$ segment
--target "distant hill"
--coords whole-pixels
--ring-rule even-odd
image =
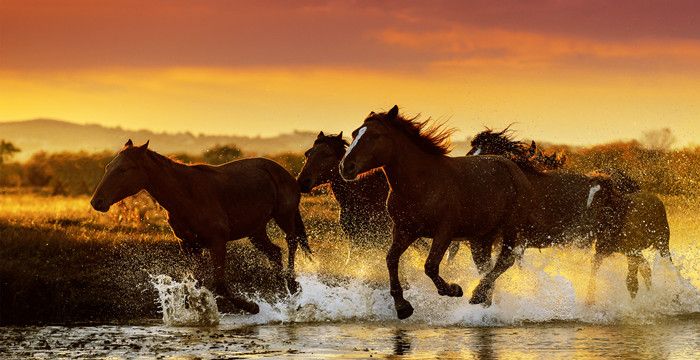
[[[180,153],[199,154],[216,144],[237,144],[247,155],[256,155],[275,154],[283,152],[304,152],[312,143],[318,133],[306,131],[296,131],[271,137],[254,137],[230,135],[195,135],[191,133],[158,133],[147,130],[128,130],[117,127],[109,127],[93,124],[78,124],[65,121],[46,119],[35,119],[22,121],[0,122],[0,138],[13,143],[22,150],[16,157],[17,160],[25,160],[38,151],[56,152],[65,151],[81,151],[95,152],[104,150],[117,151],[129,137],[137,144],[150,140],[153,149],[163,153]],[[463,155],[468,147],[465,141],[454,142],[454,155]]]
[[[158,133],[147,130],[128,130],[117,127],[113,128],[92,124],[83,125],[64,121],[45,119],[25,120],[27,121],[0,122],[0,138],[12,142],[22,150],[17,156],[17,160],[25,160],[38,151],[56,152],[63,151],[78,151],[83,150],[91,152],[107,150],[116,151],[129,138],[139,144],[150,139],[153,149],[163,153],[175,153],[180,152],[198,154],[216,144],[237,144],[245,153],[261,155],[291,151],[301,152],[307,149],[316,137],[316,133],[297,131],[272,137],[227,136],[223,135],[196,135],[189,133]]]

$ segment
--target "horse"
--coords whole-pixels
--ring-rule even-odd
[[[673,263],[669,247],[670,239],[670,232],[665,205],[655,194],[640,190],[629,193],[620,192],[620,180],[616,181],[610,176],[603,174],[616,184],[608,186],[599,196],[601,202],[608,205],[593,207],[596,221],[600,224],[595,246],[595,252],[589,282],[586,303],[591,304],[595,302],[596,282],[597,273],[604,259],[614,253],[622,253],[628,258],[628,274],[626,280],[627,289],[633,300],[636,296],[639,287],[638,274],[641,274],[647,289],[651,289],[651,269],[649,263],[642,255],[642,251],[651,247],[658,251],[663,258]]]
[[[340,162],[349,144],[343,137],[342,131],[336,135],[325,135],[322,130],[318,135],[311,148],[304,153],[306,159],[303,167],[297,178],[302,193],[309,193],[313,188],[329,182],[334,196],[340,207],[340,223],[344,232],[354,243],[368,245],[368,240],[377,237],[388,239],[390,234],[391,220],[386,209],[386,201],[390,188],[382,171],[369,172],[356,181],[348,182],[343,180],[338,170]]]
[[[187,255],[199,255],[205,247],[211,252],[215,270],[215,292],[235,307],[254,314],[259,312],[258,305],[230,293],[225,282],[226,242],[248,237],[253,245],[281,270],[282,258],[280,247],[270,241],[266,229],[268,223],[272,218],[285,233],[288,247],[288,262],[285,274],[289,291],[294,293],[299,289],[294,274],[295,253],[299,243],[305,252],[311,253],[303,222],[299,212],[300,192],[294,177],[281,166],[273,161],[261,158],[242,159],[217,166],[203,164],[187,165],[168,158],[148,149],[148,142],[138,147],[129,139],[113,160],[105,167],[105,172],[92,197],[91,204],[94,209],[101,212],[107,212],[113,204],[145,190],[168,212],[169,223],[174,233],[181,241],[182,248]]]
[[[512,139],[507,128],[499,132],[488,129],[476,135],[471,142],[472,149],[466,155],[500,155],[512,160],[522,168],[538,195],[544,216],[543,226],[534,234],[536,238],[528,239],[527,246],[538,248],[570,244],[577,239],[585,239],[577,245],[590,246],[595,239],[595,252],[590,281],[587,302],[591,303],[595,292],[595,277],[603,259],[616,251],[627,255],[629,267],[627,285],[631,297],[635,298],[638,288],[637,273],[640,267],[646,286],[650,287],[651,274],[649,264],[641,255],[642,250],[652,246],[659,250],[662,256],[670,259],[669,242],[670,233],[664,205],[656,195],[641,191],[638,183],[619,169],[606,169],[588,174],[583,174],[562,170],[567,157],[558,153],[544,154],[534,141],[530,144]],[[483,257],[490,265],[490,253]]]
[[[453,130],[432,124],[431,120],[419,121],[418,117],[407,118],[400,114],[397,105],[387,112],[379,113],[371,112],[360,127],[353,132],[353,140],[340,163],[340,175],[350,182],[360,174],[381,167],[390,186],[387,208],[393,223],[391,245],[385,258],[390,280],[390,288],[398,318],[405,319],[413,314],[413,306],[404,298],[398,274],[399,260],[404,251],[420,236],[433,239],[425,265],[425,274],[432,280],[440,295],[459,297],[463,295],[462,287],[447,282],[439,275],[439,264],[454,237],[476,238],[489,243],[494,234],[502,234],[504,245],[496,264],[481,280],[473,292],[469,303],[489,305],[491,291],[497,278],[514,263],[513,249],[520,244],[521,233],[526,231],[534,220],[530,211],[534,205],[534,190],[518,166],[503,157],[449,157],[449,138]]]

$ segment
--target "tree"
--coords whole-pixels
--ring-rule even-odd
[[[203,153],[204,162],[215,165],[226,163],[239,158],[243,155],[241,149],[234,144],[230,144],[226,145],[216,145],[211,148],[207,150]]]
[[[641,142],[648,150],[652,150],[661,152],[665,152],[670,150],[671,146],[676,142],[676,138],[673,134],[671,128],[664,128],[662,129],[652,130],[644,132]]]
[[[7,142],[3,140],[0,140],[0,164],[2,164],[6,161],[11,159],[16,153],[20,152],[20,149],[10,142]]]

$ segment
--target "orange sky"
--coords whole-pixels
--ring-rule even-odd
[[[643,131],[664,127],[673,127],[680,145],[700,144],[700,2],[688,1],[530,1],[408,1],[292,1],[158,0],[152,1],[72,0],[64,1],[0,0],[0,121],[45,117],[131,128],[212,133],[272,135],[297,129],[334,132],[354,129],[370,110],[387,109],[396,103],[409,113],[420,113],[447,120],[462,131],[455,136],[464,137],[486,126],[500,127],[516,121],[520,135],[555,142],[587,144],[640,136]]]

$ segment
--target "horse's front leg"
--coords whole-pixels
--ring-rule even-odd
[[[492,267],[491,260],[492,242],[492,238],[488,238],[488,241],[481,240],[473,238],[469,240],[470,244],[471,252],[473,260],[477,268],[479,274],[482,275],[486,274]]]
[[[460,297],[464,294],[460,285],[447,283],[439,274],[439,266],[452,240],[452,234],[450,231],[441,229],[437,233],[433,239],[429,254],[424,267],[425,273],[434,283],[438,291],[438,294],[453,297]]]
[[[257,314],[259,311],[259,306],[255,303],[233,294],[229,291],[226,282],[225,272],[226,264],[226,241],[223,237],[213,241],[211,248],[213,263],[214,263],[215,289],[217,295],[221,296],[224,301],[229,301],[235,308],[243,310],[252,314]]]
[[[485,304],[486,306],[490,306],[494,284],[498,277],[514,264],[515,258],[514,251],[517,244],[518,237],[517,233],[513,231],[504,233],[501,251],[495,265],[482,279],[473,292],[470,302],[472,304]]]
[[[395,224],[392,232],[393,240],[386,257],[387,268],[389,273],[390,285],[390,292],[394,300],[398,318],[403,319],[410,317],[414,310],[410,303],[403,298],[403,291],[399,279],[398,269],[400,257],[410,245],[417,237],[399,229]]]

